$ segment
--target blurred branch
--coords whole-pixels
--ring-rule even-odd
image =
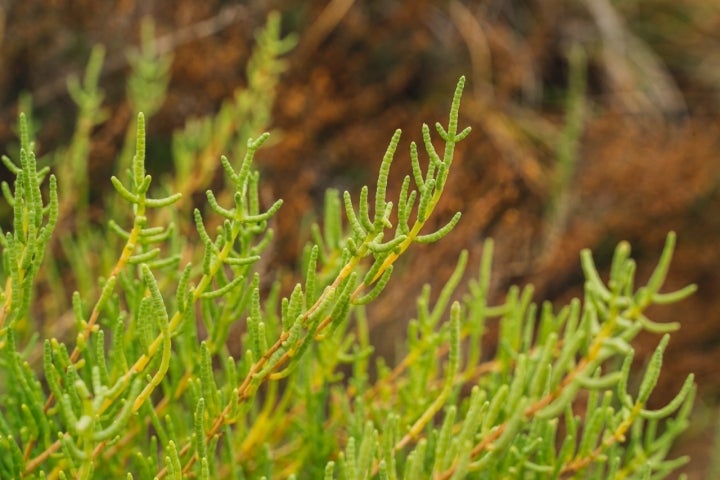
[[[603,46],[602,59],[612,92],[618,99],[624,108],[634,113],[651,113],[670,114],[685,113],[687,109],[685,102],[674,80],[661,60],[646,43],[632,33],[627,27],[620,16],[608,0],[585,0],[584,2],[598,27]]]
[[[215,16],[178,29],[156,39],[155,44],[155,50],[159,56],[172,52],[181,46],[213,35],[239,22],[247,22],[251,16],[248,5],[236,4],[222,8]],[[42,106],[50,102],[59,96],[66,94],[66,84],[65,77],[60,77],[41,86],[33,95],[36,106]],[[100,76],[107,76],[122,70],[128,67],[129,63],[124,50],[110,56],[102,71]]]
[[[303,58],[308,54],[316,49],[340,22],[350,9],[356,0],[332,0],[322,11],[315,21],[307,30],[302,37],[301,43],[298,49],[299,56]]]
[[[451,2],[449,11],[451,19],[467,46],[472,67],[472,82],[474,94],[477,98],[484,97],[489,97],[493,95],[492,74],[492,53],[486,35],[480,22],[467,7],[455,0]]]

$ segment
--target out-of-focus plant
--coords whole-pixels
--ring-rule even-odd
[[[586,281],[584,296],[561,308],[531,303],[532,288],[511,288],[501,305],[488,305],[493,241],[487,240],[478,274],[463,301],[450,302],[466,269],[467,253],[461,254],[454,273],[433,303],[429,287],[422,292],[398,362],[378,359],[375,370],[365,308],[390,284],[394,264],[413,244],[437,242],[461,220],[458,212],[440,229],[428,232],[428,224],[448,182],[456,144],[471,132],[457,125],[464,78],[456,85],[447,126],[435,124],[444,148],[437,150],[428,125],[422,127],[423,160],[415,142],[410,147],[412,174],[405,177],[397,199],[387,200],[388,175],[402,134],[396,130],[382,160],[374,192],[364,186],[355,201],[350,193],[327,192],[323,219],[300,260],[303,279],[283,298],[279,282],[258,266],[272,239],[271,221],[284,202],[263,205],[259,195],[259,175],[252,163],[270,134],[253,132],[267,127],[274,87],[289,41],[280,37],[277,17],[269,18],[248,70],[248,86],[216,116],[195,124],[177,137],[174,153],[179,178],[156,183],[146,170],[146,116],[140,113],[133,128],[134,152],[126,168],[110,179],[115,191],[102,226],[90,221],[64,222],[63,228],[77,229],[70,235],[58,227],[60,218],[73,218],[72,209],[63,210],[65,194],[88,210],[85,190],[71,185],[87,185],[84,160],[56,170],[71,177],[58,182],[48,168],[38,169],[26,117],[20,116],[20,157],[2,161],[16,177],[14,186],[3,184],[3,193],[13,212],[12,228],[0,236],[0,478],[384,478],[660,478],[686,461],[666,458],[673,440],[685,428],[694,393],[692,376],[683,382],[671,403],[654,411],[646,406],[661,370],[663,352],[677,324],[657,324],[645,315],[648,306],[678,301],[693,291],[692,286],[670,293],[661,293],[676,238],[672,233],[648,284],[637,288],[629,244],[618,245],[607,282],[602,280],[588,251],[580,254]],[[76,97],[83,103],[79,117],[101,121],[101,96],[96,83],[100,53],[95,53]],[[663,335],[638,384],[632,380],[633,338],[644,330]],[[217,166],[190,161],[197,156],[219,158],[225,181],[206,193],[206,204],[186,216],[188,196],[203,186]],[[486,352],[481,347],[489,322],[500,322],[496,352]],[[66,257],[46,255],[53,236],[64,236]],[[86,152],[90,131],[78,122],[79,153]],[[146,80],[164,91],[163,67]],[[65,310],[65,278],[76,287]],[[140,90],[129,88],[139,106]]]

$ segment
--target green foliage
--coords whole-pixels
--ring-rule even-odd
[[[679,301],[694,288],[661,294],[676,238],[670,234],[656,269],[646,285],[636,289],[629,245],[618,245],[607,282],[602,281],[589,251],[580,255],[586,280],[584,296],[561,308],[532,304],[532,288],[512,288],[500,305],[487,304],[493,243],[486,240],[478,276],[462,301],[450,302],[464,277],[468,254],[461,253],[455,271],[433,304],[429,287],[420,295],[400,359],[391,365],[373,355],[365,307],[392,284],[393,264],[415,243],[437,242],[459,222],[460,212],[436,232],[427,229],[450,175],[455,145],[471,132],[457,125],[464,78],[457,83],[447,126],[435,124],[444,148],[437,151],[428,125],[422,127],[423,161],[414,142],[409,149],[412,174],[404,178],[398,199],[387,199],[388,178],[402,132],[396,130],[382,160],[375,189],[361,188],[356,201],[351,193],[327,192],[323,226],[316,226],[300,265],[303,279],[286,295],[260,262],[272,238],[271,224],[283,201],[262,206],[253,160],[262,152],[277,75],[283,70],[280,57],[293,43],[280,37],[278,18],[273,15],[260,35],[248,72],[248,85],[214,117],[192,122],[174,139],[175,178],[156,182],[146,171],[146,114],[139,114],[128,139],[134,153],[111,180],[116,194],[105,199],[107,226],[94,225],[87,216],[87,150],[93,125],[104,120],[97,80],[102,50],[94,51],[84,81],[69,84],[79,107],[77,133],[56,172],[63,177],[60,190],[48,168],[38,170],[26,116],[20,116],[20,164],[4,156],[3,162],[16,178],[14,186],[2,185],[13,212],[12,229],[0,237],[2,260],[0,300],[0,478],[323,478],[327,479],[510,478],[660,478],[686,461],[666,458],[670,445],[687,424],[695,387],[691,375],[668,405],[653,411],[647,405],[660,371],[669,332],[679,326],[653,322],[644,314],[651,305]],[[156,59],[147,36],[142,51],[135,54],[129,90],[133,105],[144,105],[150,117],[167,83],[167,59]],[[664,335],[638,382],[632,374],[633,338],[643,330]],[[207,203],[191,211],[190,196],[206,186],[218,165],[224,170],[224,182],[206,193]],[[482,340],[490,322],[500,323],[496,351],[482,351]],[[73,232],[54,231],[60,219],[76,218]]]

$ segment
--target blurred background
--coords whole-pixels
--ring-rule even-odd
[[[445,241],[417,249],[398,268],[395,281],[369,313],[380,353],[390,356],[415,310],[415,298],[426,281],[439,288],[452,271],[461,248],[470,250],[473,276],[484,238],[496,239],[492,297],[499,299],[511,284],[535,284],[535,299],[561,303],[583,292],[578,251],[590,247],[600,268],[606,270],[618,240],[629,240],[638,263],[639,282],[650,275],[670,229],[678,233],[678,246],[668,282],[669,289],[697,282],[698,292],[687,301],[651,312],[657,321],[679,321],[683,328],[672,337],[661,382],[652,400],[658,406],[675,394],[687,373],[695,372],[699,390],[695,420],[675,452],[694,457],[685,471],[691,478],[708,478],[715,434],[720,377],[720,189],[720,0],[651,0],[319,1],[121,0],[113,3],[88,0],[0,0],[0,145],[15,144],[18,100],[23,92],[32,94],[38,153],[53,150],[71,138],[76,109],[67,92],[67,75],[82,75],[93,44],[103,44],[107,51],[101,79],[109,118],[94,130],[89,159],[93,188],[104,189],[134,111],[126,101],[127,49],[139,43],[141,20],[149,15],[155,22],[156,50],[173,56],[168,94],[149,126],[151,161],[161,170],[170,154],[171,134],[191,118],[216,112],[222,101],[247,82],[245,70],[256,32],[272,9],[282,13],[283,32],[297,34],[298,45],[286,56],[287,66],[279,84],[273,119],[275,145],[259,153],[256,165],[262,171],[267,197],[287,200],[277,217],[278,237],[271,266],[279,271],[291,271],[328,186],[357,192],[362,184],[373,183],[382,155],[395,128],[405,131],[388,189],[397,194],[402,176],[410,171],[407,150],[410,139],[419,139],[421,122],[445,121],[453,88],[460,74],[469,80],[461,109],[461,126],[472,125],[473,133],[460,146],[437,223],[442,224],[457,210],[465,212],[459,226]],[[659,339],[648,335],[638,341],[638,359],[647,358]]]

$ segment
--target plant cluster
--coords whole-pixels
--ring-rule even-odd
[[[433,302],[429,286],[422,293],[397,362],[376,357],[368,336],[371,322],[363,306],[377,298],[391,281],[394,264],[413,244],[437,242],[460,221],[460,212],[435,232],[427,230],[450,175],[455,146],[471,132],[457,124],[464,77],[456,85],[447,126],[435,124],[443,148],[436,148],[429,126],[422,126],[422,156],[415,142],[410,147],[412,174],[405,177],[397,199],[387,199],[388,174],[402,133],[396,130],[382,160],[375,190],[363,186],[357,198],[331,190],[326,194],[324,214],[300,260],[302,279],[286,294],[262,263],[272,239],[271,224],[283,201],[263,205],[253,161],[270,135],[248,133],[267,129],[275,82],[283,67],[280,57],[293,41],[280,36],[276,15],[261,32],[248,72],[248,85],[214,117],[191,122],[172,144],[176,176],[156,182],[146,169],[146,117],[154,112],[167,82],[168,58],[155,58],[150,41],[135,56],[128,92],[134,105],[147,110],[132,125],[128,153],[111,181],[115,194],[105,199],[103,225],[93,222],[88,192],[87,155],[92,126],[105,119],[98,79],[103,51],[95,50],[83,82],[70,82],[80,113],[72,145],[52,158],[59,178],[37,163],[29,118],[20,116],[18,160],[2,157],[16,181],[2,190],[13,212],[11,228],[1,235],[0,346],[0,478],[297,478],[354,479],[563,478],[660,478],[686,461],[666,458],[672,442],[686,426],[695,388],[691,375],[665,407],[652,411],[646,406],[661,369],[663,353],[675,324],[656,324],[644,314],[650,305],[678,301],[694,288],[661,294],[676,238],[671,234],[650,281],[637,289],[629,246],[623,242],[616,250],[607,282],[602,281],[589,251],[581,254],[586,281],[584,296],[561,308],[532,303],[532,288],[512,288],[500,305],[487,304],[493,244],[487,240],[478,274],[463,300],[452,301],[465,273],[468,253],[462,252],[453,275]],[[643,330],[664,334],[637,385],[632,374],[632,339]],[[190,214],[192,194],[208,186],[216,168],[207,160],[219,156],[224,178]],[[500,323],[496,351],[483,351],[482,340],[490,322]]]

